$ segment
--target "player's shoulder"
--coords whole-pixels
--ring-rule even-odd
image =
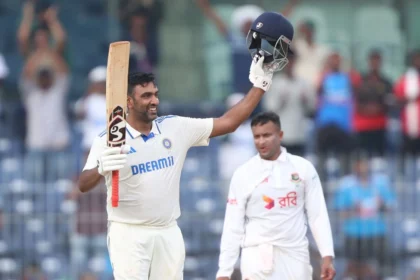
[[[179,116],[177,115],[164,115],[166,116],[161,116],[155,119],[154,121],[158,124],[166,123],[170,122],[179,121]]]
[[[301,156],[296,155],[288,153],[287,156],[289,160],[291,163],[300,167],[306,167],[304,168],[310,167],[314,167],[313,163],[309,160]]]
[[[189,127],[192,123],[192,121],[201,120],[205,120],[207,119],[203,119],[188,117],[176,115],[167,115],[156,118],[154,121],[156,125],[159,129],[163,128],[165,130],[169,129],[171,131],[179,131],[179,129],[183,129]]]
[[[182,121],[178,115],[165,115],[163,116],[158,117],[154,120],[154,124],[159,128],[160,131],[163,127],[165,131],[167,131],[168,127],[171,131],[172,129],[177,130],[180,125],[180,124]]]

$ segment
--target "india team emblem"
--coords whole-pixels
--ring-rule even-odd
[[[291,181],[297,183],[301,181],[301,180],[298,173],[292,173],[291,176]]]
[[[170,149],[172,145],[171,141],[169,139],[165,138],[162,142],[164,147],[168,149]]]

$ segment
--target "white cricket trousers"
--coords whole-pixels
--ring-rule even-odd
[[[263,245],[263,246],[248,247],[242,249],[241,262],[241,268],[242,280],[308,280],[312,279],[312,266],[308,263],[303,262],[292,257],[286,252],[277,247]]]
[[[108,248],[115,280],[182,280],[185,257],[185,247],[181,231],[177,224],[164,228],[146,227],[141,225],[127,224],[115,222],[110,222],[108,226]]]

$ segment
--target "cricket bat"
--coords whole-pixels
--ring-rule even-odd
[[[127,98],[128,76],[129,63],[130,45],[129,41],[118,41],[110,44],[109,49],[107,65],[106,90],[106,105],[107,127],[107,145],[110,147],[118,147],[125,144],[126,134],[126,118]],[[112,207],[118,207],[119,197],[119,171],[112,171],[112,194],[111,199]]]

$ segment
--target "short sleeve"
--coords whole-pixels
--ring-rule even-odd
[[[105,147],[105,140],[106,134],[100,134],[103,136],[97,136],[94,140],[92,145],[85,165],[83,169],[83,171],[93,169],[97,167],[98,166],[98,162],[100,155],[104,149]]]
[[[209,146],[209,138],[211,134],[213,127],[213,118],[200,118],[178,117],[181,121],[181,127],[184,132],[184,136],[187,142],[190,147],[195,146]]]

